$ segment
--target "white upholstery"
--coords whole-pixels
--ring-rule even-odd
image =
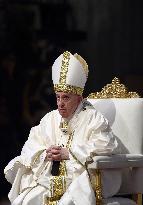
[[[122,182],[119,189],[117,194],[122,194],[143,193],[143,181],[142,183],[143,175],[143,98],[125,98],[127,99],[119,98],[111,98],[107,99],[87,99],[95,108],[97,110],[103,114],[108,120],[113,132],[116,137],[119,144],[120,150],[118,150],[119,155],[107,156],[96,156],[93,163],[89,165],[89,168],[94,169],[94,168],[104,170],[111,170],[111,172],[118,169],[121,173],[122,177]],[[136,203],[130,199],[119,197],[106,198],[108,199],[104,199],[104,204],[109,205],[135,205]],[[103,192],[104,193],[105,188],[103,183]]]
[[[138,205],[132,200],[127,198],[117,197],[111,197],[113,198],[104,199],[103,201],[103,205]]]
[[[122,144],[122,148],[121,153],[143,154],[143,144],[142,140],[143,136],[143,98],[130,98],[124,99],[112,98],[110,99],[88,99],[89,102],[94,105],[95,109],[96,109],[102,113],[108,120],[111,127],[119,142],[120,143]]]
[[[121,186],[119,192],[121,194],[139,193],[143,193],[143,167],[140,167],[136,168],[131,168],[127,169],[127,168],[122,170],[122,181]]]
[[[97,156],[93,157],[94,162],[93,163],[88,165],[89,168],[92,169],[94,168],[99,169],[114,168],[114,169],[118,168],[122,168],[137,167],[135,168],[143,167],[143,155],[139,154],[138,155],[136,154],[132,155],[134,154],[117,154],[119,155],[103,156]]]

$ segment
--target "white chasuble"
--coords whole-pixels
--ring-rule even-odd
[[[117,147],[117,142],[112,133],[106,119],[90,105],[87,101],[83,101],[78,107],[76,111],[70,119],[67,119],[68,125],[66,130],[61,128],[61,122],[64,121],[59,114],[58,110],[55,110],[45,115],[38,126],[32,128],[28,139],[22,148],[21,155],[11,160],[5,169],[5,175],[7,179],[12,185],[12,187],[8,195],[12,205],[56,205],[54,204],[63,205],[95,205],[95,198],[85,166],[86,160],[95,155],[113,154]],[[62,162],[60,166],[60,175],[55,177],[51,176],[52,162],[46,161],[46,149],[52,145],[57,145],[69,148],[70,159]]]

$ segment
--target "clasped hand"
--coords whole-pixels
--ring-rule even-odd
[[[47,155],[46,157],[48,161],[55,161],[68,160],[69,158],[69,152],[67,148],[64,148],[60,146],[56,146],[54,145],[50,147],[46,150]]]

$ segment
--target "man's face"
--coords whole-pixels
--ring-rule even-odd
[[[82,99],[82,97],[78,95],[74,94],[72,94],[61,92],[57,92],[56,94],[57,102],[58,110],[60,114],[63,118],[67,118],[71,116],[75,111]]]

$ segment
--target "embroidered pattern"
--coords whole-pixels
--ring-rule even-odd
[[[66,160],[64,160],[60,162],[59,173],[59,175],[57,176],[52,176],[50,180],[50,190],[51,196],[47,197],[46,197],[45,201],[46,200],[44,204],[47,205],[57,205],[60,199],[65,192],[66,190],[66,178],[67,174],[66,165]],[[73,139],[74,131],[68,134],[69,136],[68,135],[68,140],[66,146],[67,150],[68,149],[71,147],[71,143]],[[59,126],[61,127],[62,125],[62,129],[64,125],[64,128],[68,129],[68,126],[67,121],[66,123],[62,123],[64,124]]]
[[[63,53],[63,57],[61,69],[60,73],[60,77],[59,82],[58,84],[54,84],[54,88],[55,92],[61,92],[72,93],[80,95],[82,95],[83,91],[83,88],[78,87],[67,84],[66,81],[68,70],[69,63],[70,59],[70,52],[67,51]]]
[[[60,77],[59,83],[62,84],[66,84],[66,80],[68,69],[70,57],[70,53],[67,51],[63,53],[63,57],[62,64],[61,68]]]

